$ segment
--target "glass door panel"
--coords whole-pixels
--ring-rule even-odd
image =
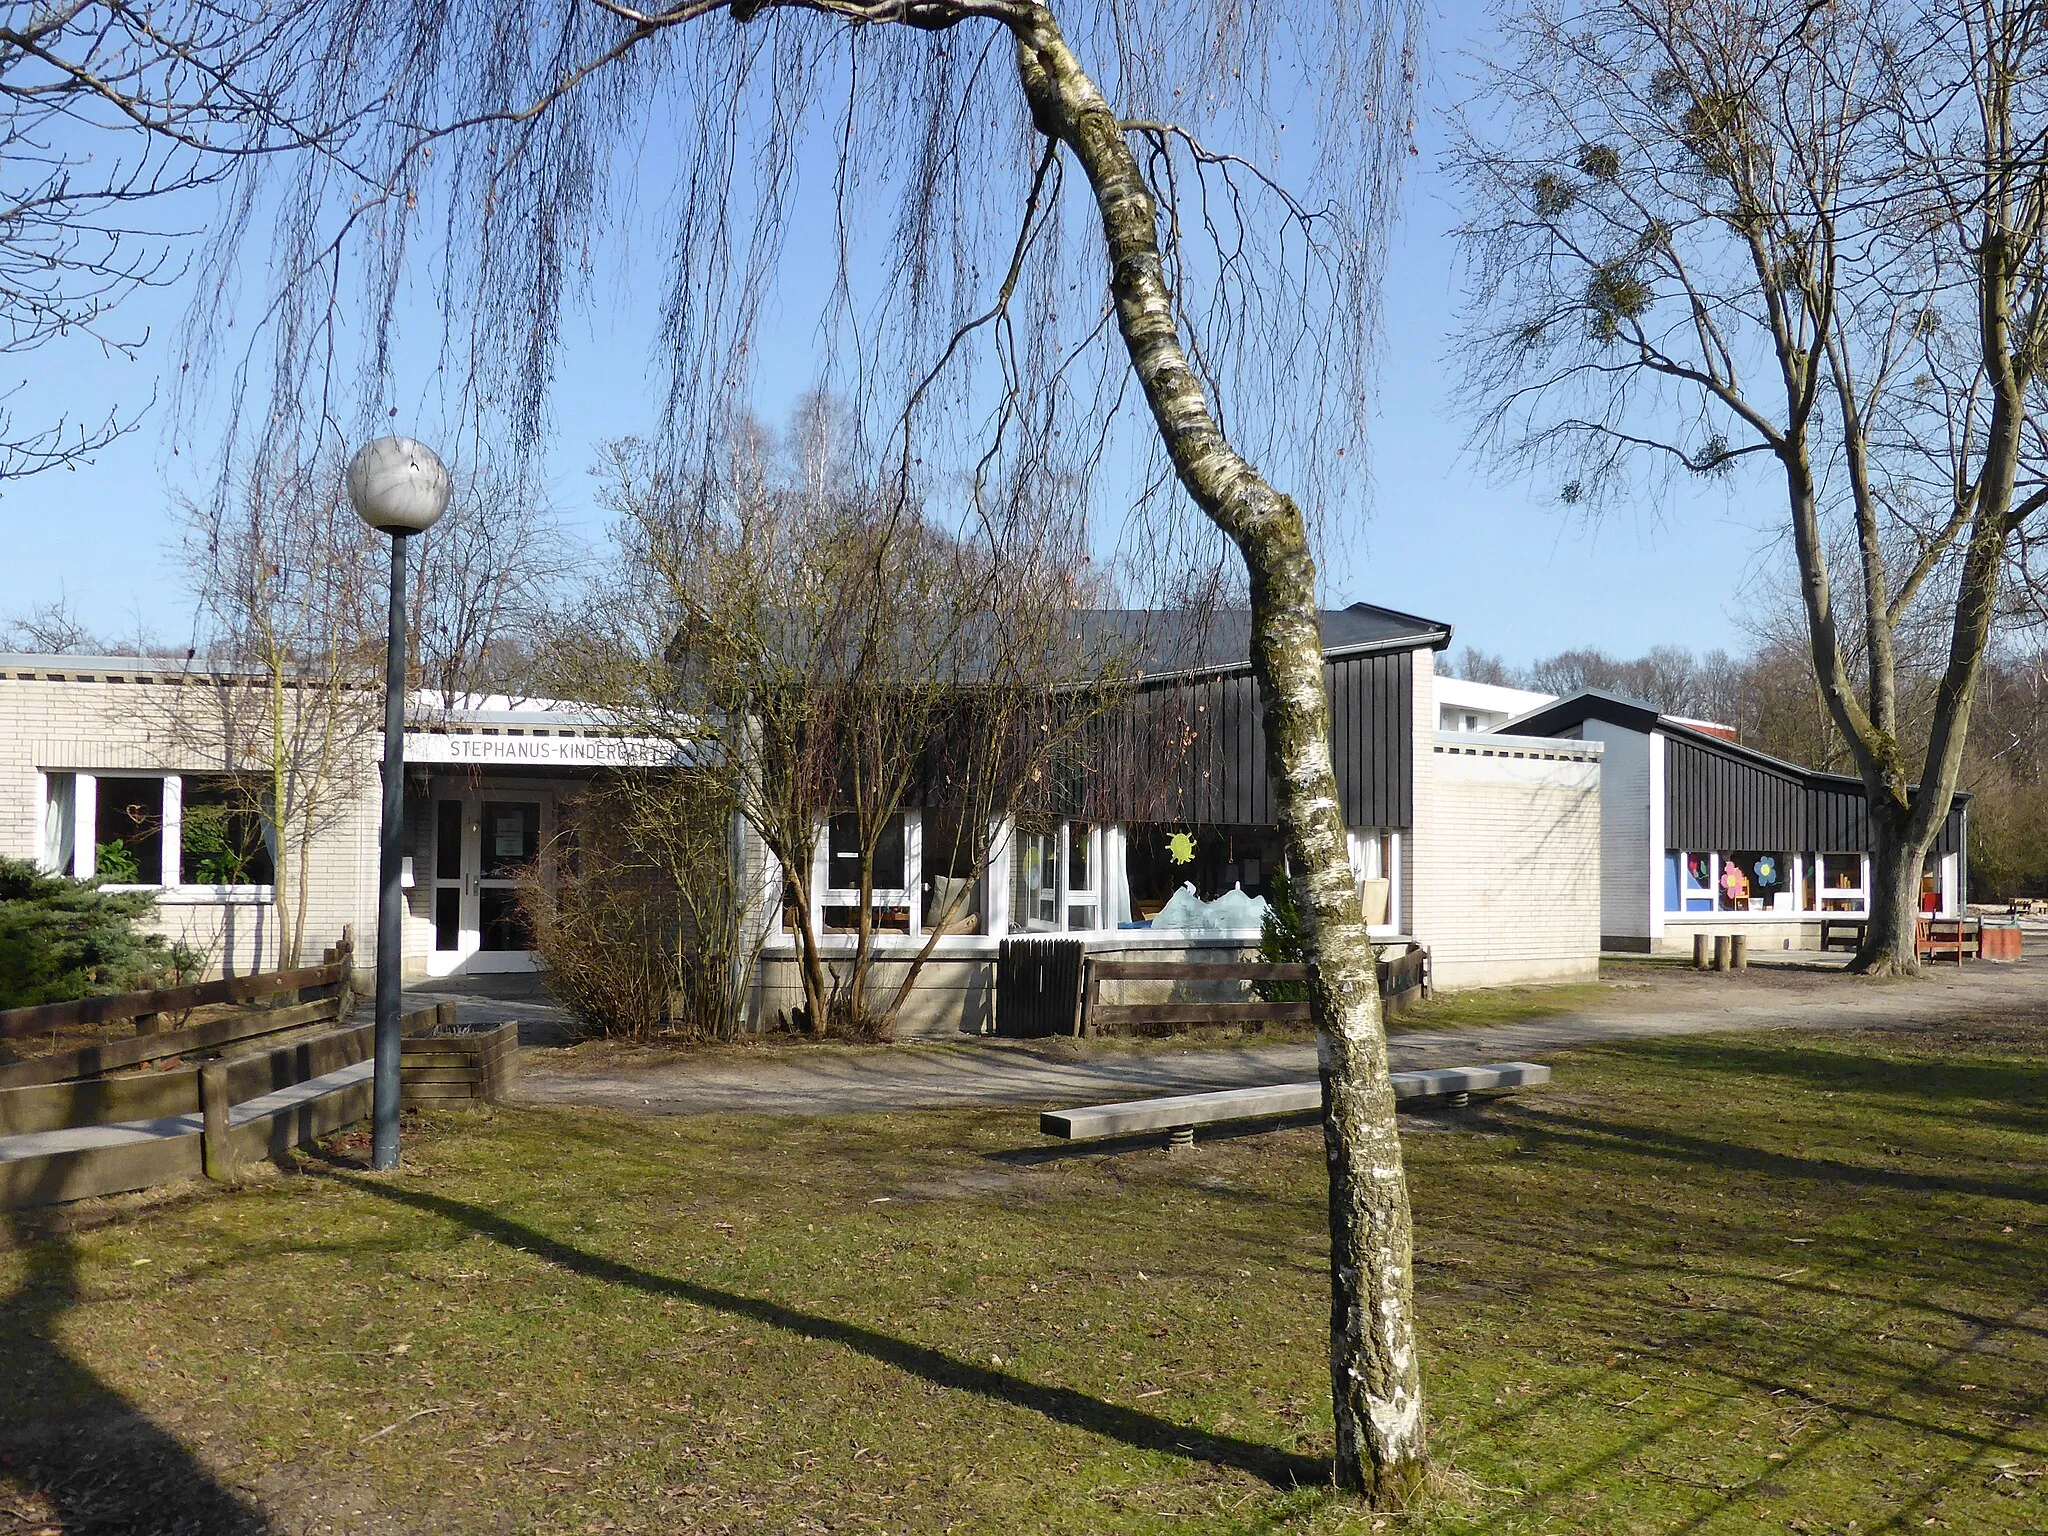
[[[459,969],[465,956],[474,950],[474,920],[466,910],[471,890],[465,865],[465,804],[461,798],[437,798],[433,803],[433,833],[430,896],[433,937],[427,967],[429,976],[447,976]]]
[[[533,964],[532,939],[519,898],[519,883],[537,863],[540,854],[542,806],[535,801],[483,800],[477,822],[477,957],[470,968],[476,970],[530,969]]]

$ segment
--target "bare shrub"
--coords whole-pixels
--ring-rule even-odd
[[[735,1039],[744,1029],[744,1005],[756,952],[746,937],[746,901],[730,856],[731,812],[717,785],[702,773],[656,772],[624,776],[601,784],[566,809],[547,861],[556,871],[552,884],[533,874],[522,884],[521,898],[549,990],[574,1013],[587,1035],[634,1040],[662,1037],[702,1042]]]

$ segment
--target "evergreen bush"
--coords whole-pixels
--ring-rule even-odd
[[[0,858],[0,1009],[40,1005],[93,995],[143,989],[182,979],[201,968],[199,955],[139,927],[154,909],[154,896],[147,892],[106,892],[89,883],[47,873],[30,861]]]

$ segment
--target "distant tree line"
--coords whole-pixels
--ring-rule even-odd
[[[1517,669],[1497,654],[1465,646],[1450,660],[1449,674],[1470,680],[1566,695],[1592,687],[1636,699],[1665,713],[1730,726],[1742,744],[1814,769],[1854,774],[1856,767],[1815,685],[1802,638],[1764,638],[1746,655],[1662,645],[1630,659],[1595,648],[1565,649]],[[2048,893],[2048,643],[2032,638],[1994,648],[1987,658],[1977,693],[1959,787],[1971,793],[1970,889],[1980,901]],[[1939,676],[1939,655],[1901,671],[1901,705],[1911,752],[1923,752]]]

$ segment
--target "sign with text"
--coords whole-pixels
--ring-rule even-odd
[[[562,767],[648,767],[680,764],[684,756],[673,743],[648,738],[490,735],[471,733],[407,732],[404,747],[407,764],[512,765]]]

